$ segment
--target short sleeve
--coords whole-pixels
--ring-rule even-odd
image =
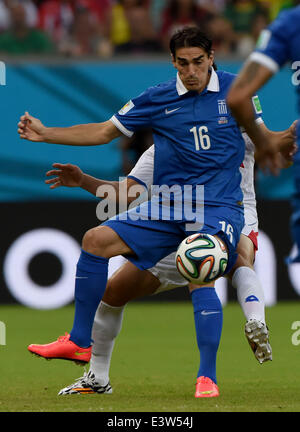
[[[259,37],[255,51],[250,56],[250,60],[260,63],[269,69],[274,73],[288,61],[289,61],[289,51],[290,35],[289,14],[282,12],[274,22],[266,29],[262,31]]]
[[[151,127],[151,118],[152,106],[150,94],[152,90],[148,89],[140,95],[126,103],[118,112],[112,116],[111,120],[118,129],[124,134],[130,138],[137,130]]]

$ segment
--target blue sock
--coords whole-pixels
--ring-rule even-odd
[[[223,315],[222,306],[214,288],[203,287],[203,288],[196,289],[191,292],[192,301],[194,309],[194,317],[198,347],[200,352],[200,366],[197,377],[203,376],[208,377],[217,384],[216,373],[216,363],[217,353],[221,336],[223,320]]]
[[[75,288],[75,315],[72,329],[70,335],[70,339],[75,343],[81,347],[89,347],[92,341],[91,338],[92,328],[96,311],[105,291],[107,281],[108,263],[108,259],[96,256],[82,250],[77,266]]]

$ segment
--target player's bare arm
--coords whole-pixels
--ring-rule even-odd
[[[228,94],[227,99],[228,104],[239,124],[244,127],[249,136],[255,144],[257,150],[256,157],[257,162],[263,167],[268,166],[275,174],[281,166],[277,154],[279,150],[285,152],[285,155],[293,154],[295,150],[294,145],[294,140],[291,140],[291,130],[288,129],[279,133],[273,132],[264,127],[260,127],[255,121],[252,103],[252,96],[272,77],[273,73],[266,67],[258,63],[250,61],[246,63],[244,67],[234,82]]]
[[[271,71],[265,67],[255,62],[248,62],[234,81],[230,90],[227,96],[227,102],[232,112],[240,125],[244,127],[247,133],[258,149],[265,146],[265,137],[263,131],[258,126],[255,120],[252,103],[252,97],[257,91],[272,75]]]
[[[248,135],[255,144],[257,149],[263,148],[265,145],[265,137],[264,130],[255,122],[255,118],[253,110],[252,99],[253,96],[262,85],[269,79],[272,74],[268,69],[255,62],[247,62],[244,67],[233,83],[227,97],[227,102],[232,112],[240,125],[244,127]]]
[[[55,144],[88,146],[105,144],[122,135],[116,127],[110,120],[100,123],[93,123],[77,125],[65,128],[61,127],[47,127],[38,119],[25,112],[18,124],[18,131],[20,138],[36,142],[57,143]]]
[[[78,166],[71,164],[67,164],[53,163],[53,168],[46,173],[46,177],[52,177],[44,181],[46,184],[50,185],[50,189],[55,189],[62,186],[69,187],[79,187],[85,190],[95,196],[98,196],[97,192],[101,186],[112,186],[116,193],[116,198],[117,202],[121,201],[125,201],[129,204],[137,198],[144,191],[144,187],[132,178],[127,178],[120,182],[103,180],[89,175],[83,172]],[[132,186],[141,186],[137,189],[133,190]],[[125,196],[120,196],[121,194]]]

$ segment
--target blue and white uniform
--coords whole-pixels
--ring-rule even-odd
[[[219,235],[225,241],[229,251],[229,263],[227,268],[228,272],[236,260],[236,247],[244,224],[243,209],[243,197],[240,186],[241,181],[240,166],[243,162],[245,146],[241,131],[226,105],[226,96],[235,75],[221,71],[216,72],[212,69],[209,83],[201,94],[186,89],[179,77],[147,90],[141,95],[127,103],[111,120],[121,132],[129,136],[141,128],[152,128],[155,148],[153,183],[157,185],[166,185],[170,187],[178,185],[183,189],[186,184],[194,187],[192,199],[195,199],[195,187],[204,184],[204,219],[202,228],[196,231]],[[190,222],[183,214],[180,220],[164,220],[159,212],[157,220],[149,220],[149,209],[153,204],[153,198],[147,202],[143,203],[137,207],[108,220],[105,224],[115,230],[135,254],[127,257],[140,269],[149,269],[163,258],[176,250],[180,242],[187,236],[195,232],[186,229],[186,223]],[[161,198],[156,204],[160,212],[163,204]]]
[[[256,50],[250,55],[249,59],[261,64],[269,69],[275,74],[286,62],[292,62],[292,70],[294,75],[293,80],[298,96],[298,108],[300,114],[300,76],[299,72],[300,64],[300,6],[281,12],[278,17],[267,29],[263,30],[259,38]],[[300,262],[300,150],[298,150],[294,158],[294,173],[295,188],[296,192],[292,200],[293,212],[291,220],[291,228],[293,237],[297,245],[298,253],[289,259],[292,262]],[[300,122],[299,120],[297,130],[298,149],[300,147]]]
[[[246,133],[243,133],[246,150],[244,160],[240,168],[241,176],[241,187],[243,195],[244,212],[245,224],[242,230],[242,234],[249,237],[253,241],[255,249],[257,248],[258,220],[256,206],[256,198],[254,186],[254,152],[255,148],[253,143]],[[178,287],[186,286],[187,282],[176,269],[175,262],[176,251],[161,260],[153,267],[148,269],[161,283],[155,294]],[[154,166],[154,156],[155,150],[153,144],[148,150],[143,153],[127,177],[133,179],[146,187],[150,195],[153,182]],[[121,256],[117,256],[110,260],[110,276],[127,260]],[[260,118],[257,122],[261,123],[264,121]]]

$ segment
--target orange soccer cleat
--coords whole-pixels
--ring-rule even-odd
[[[196,387],[195,397],[197,398],[206,397],[215,397],[219,396],[219,390],[217,385],[209,378],[204,376],[201,376],[197,378]]]
[[[43,357],[47,359],[61,359],[70,360],[80,364],[85,364],[90,361],[91,355],[92,347],[84,348],[80,347],[70,340],[70,335],[66,332],[65,336],[61,336],[54,342],[48,344],[38,345],[32,344],[28,346],[28,350],[32,353],[39,356]]]

